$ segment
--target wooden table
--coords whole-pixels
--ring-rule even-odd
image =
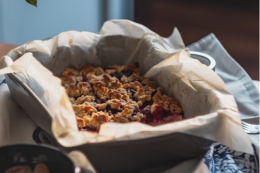
[[[5,55],[11,50],[19,46],[19,45],[10,44],[6,43],[0,42],[0,59]]]

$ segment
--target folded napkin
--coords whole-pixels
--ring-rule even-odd
[[[196,42],[188,46],[187,46],[190,50],[195,51],[206,53],[214,58],[216,62],[216,66],[215,70],[218,75],[222,78],[229,89],[234,96],[238,106],[240,113],[242,119],[247,119],[259,116],[259,92],[257,88],[254,84],[252,80],[242,67],[231,57],[221,44],[214,34],[211,34]]]

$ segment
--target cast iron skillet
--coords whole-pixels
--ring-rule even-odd
[[[24,165],[30,166],[33,171],[35,166],[38,163],[44,163],[48,168],[50,173],[78,173],[79,171],[77,168],[67,155],[61,151],[56,148],[44,145],[22,144],[18,144],[20,145],[11,145],[0,147],[0,173],[4,173],[6,169],[13,167],[13,166]]]

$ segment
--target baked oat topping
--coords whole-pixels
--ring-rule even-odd
[[[164,124],[168,122],[180,121],[183,117],[183,111],[179,104],[172,98],[164,94],[163,94],[161,86],[156,88],[156,83],[143,76],[140,76],[140,68],[138,64],[132,65],[114,65],[104,69],[100,67],[93,67],[90,65],[86,65],[79,71],[72,68],[65,68],[62,79],[62,84],[65,88],[73,107],[76,117],[77,125],[80,130],[97,131],[101,124],[108,122],[116,122],[123,123],[136,121],[152,125],[157,125]]]

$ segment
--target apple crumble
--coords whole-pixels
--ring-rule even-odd
[[[65,88],[73,107],[76,117],[76,119],[79,130],[98,131],[101,124],[108,122],[116,122],[121,123],[134,122],[136,121],[148,124],[153,126],[182,120],[183,116],[183,111],[179,104],[172,98],[164,94],[161,87],[156,87],[156,83],[143,76],[140,76],[140,69],[137,63],[134,65],[114,65],[107,68],[95,67],[88,65],[84,66],[80,71],[70,68],[66,68],[63,73],[63,78],[61,76],[62,84]]]

